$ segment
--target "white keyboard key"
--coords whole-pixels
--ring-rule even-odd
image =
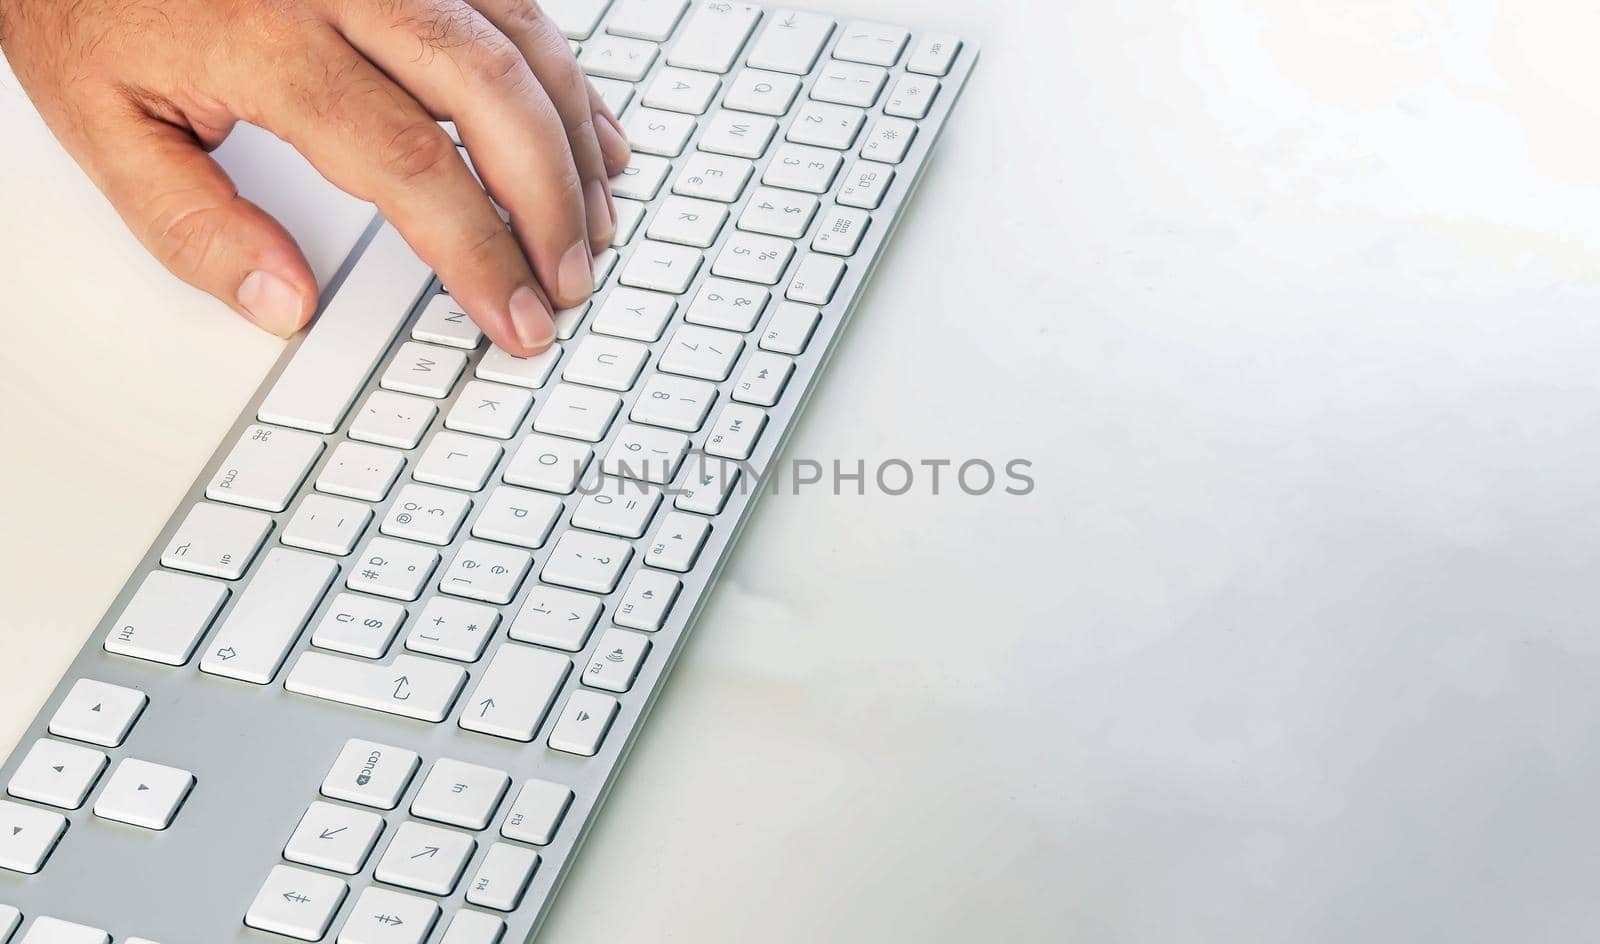
[[[870,218],[866,211],[854,208],[833,206],[826,212],[811,245],[814,250],[836,256],[848,256],[854,254],[867,230]]]
[[[107,747],[116,747],[121,745],[148,703],[148,698],[142,691],[85,678],[76,681],[51,718],[48,732],[57,736]]]
[[[544,780],[531,779],[522,784],[500,833],[507,838],[537,845],[547,845],[554,840],[574,797],[573,792],[567,787]]]
[[[722,409],[707,436],[702,449],[708,456],[741,461],[749,458],[768,420],[766,412],[746,404],[730,403]]]
[[[308,433],[253,424],[246,428],[239,441],[220,465],[207,486],[206,497],[212,500],[273,512],[284,511],[324,448],[321,439]]]
[[[617,625],[652,632],[660,631],[681,590],[681,582],[676,578],[646,569],[641,569],[635,573],[617,607],[613,620]],[[608,649],[603,638],[597,651],[603,652]]]
[[[673,157],[680,155],[697,125],[695,119],[686,115],[649,108],[640,107],[631,110],[623,120],[623,129],[629,143],[636,151],[646,154]]]
[[[753,164],[748,160],[698,151],[691,152],[684,162],[672,189],[675,194],[727,203],[735,202],[742,193],[753,172]]]
[[[148,574],[107,635],[103,648],[110,652],[171,665],[185,665],[231,592],[218,582],[156,570]]]
[[[779,305],[763,331],[759,345],[761,349],[791,355],[798,355],[803,353],[821,319],[819,310],[814,306],[785,302]]]
[[[531,647],[505,643],[495,654],[463,709],[459,723],[462,728],[522,742],[532,742],[571,668],[569,658]]]
[[[383,224],[308,334],[260,407],[258,417],[262,422],[329,434],[335,431],[410,312],[411,307],[433,276],[428,266],[419,259],[392,225]]]
[[[616,231],[611,245],[615,247],[624,245],[631,241],[645,213],[645,205],[637,201],[614,197],[613,202],[617,216]]]
[[[163,552],[161,562],[165,567],[231,580],[240,578],[254,558],[272,527],[272,519],[263,513],[201,501],[193,507]]]
[[[753,193],[738,222],[739,229],[797,240],[807,231],[819,204],[818,198],[810,194],[761,186]]]
[[[564,508],[563,502],[553,496],[506,485],[497,487],[491,492],[472,528],[472,535],[488,540],[533,549],[541,548],[547,540]]]
[[[803,255],[785,292],[785,297],[793,301],[815,305],[826,305],[831,301],[845,271],[846,264],[842,259],[821,253],[809,252]]]
[[[853,163],[842,184],[836,199],[839,204],[866,209],[877,209],[895,176],[895,169],[890,165],[858,159]]]
[[[842,156],[836,151],[795,144],[783,144],[778,150],[763,175],[762,182],[771,186],[819,194],[828,192],[842,162]]]
[[[652,239],[704,248],[711,247],[728,216],[728,208],[719,203],[678,196],[669,196],[660,204],[647,231],[647,236]]]
[[[385,655],[406,618],[407,612],[400,604],[352,593],[340,592],[333,600],[321,619],[312,637],[312,644],[317,647],[375,659]]]
[[[645,554],[645,562],[651,566],[682,573],[692,569],[698,557],[700,550],[710,533],[711,525],[707,519],[694,515],[675,511],[669,513],[661,520]]]
[[[558,494],[571,494],[592,460],[593,452],[588,446],[563,437],[533,434],[524,438],[503,473],[506,483]],[[604,424],[609,427],[610,419]]]
[[[606,594],[615,589],[621,574],[632,556],[633,550],[629,544],[616,539],[570,529],[561,535],[544,565],[540,575],[544,582],[574,589]]]
[[[703,254],[695,249],[646,239],[635,249],[620,277],[621,285],[682,295],[687,290],[703,261]]]
[[[786,140],[797,143],[846,150],[852,147],[865,121],[865,111],[847,106],[816,102],[807,102],[801,107],[787,133]]]
[[[412,816],[473,830],[485,829],[499,807],[512,781],[504,771],[445,758],[434,763],[411,805]]]
[[[696,144],[703,151],[743,158],[757,158],[763,155],[776,132],[777,124],[772,118],[727,110],[720,110],[709,119],[704,132]]]
[[[700,115],[705,113],[720,87],[721,80],[711,74],[667,67],[659,71],[646,89],[642,102],[647,107],[693,115]]]
[[[558,27],[566,37],[572,40],[586,40],[593,34],[611,0],[542,0],[540,7]]]
[[[45,916],[36,919],[27,934],[17,944],[110,944],[111,936],[103,930]]]
[[[747,60],[747,64],[755,68],[804,76],[812,70],[824,46],[833,33],[835,26],[833,19],[819,14],[780,9],[772,11],[764,30],[752,46]]]
[[[791,242],[751,233],[735,232],[724,243],[711,270],[715,275],[768,285],[776,284],[781,278],[794,250]]]
[[[636,150],[632,154],[628,165],[611,182],[613,196],[645,201],[653,199],[672,168],[671,162],[663,158],[642,153]]]
[[[735,76],[723,101],[723,107],[731,109],[777,117],[785,115],[794,102],[800,87],[800,80],[794,76],[752,69],[743,69]]]
[[[10,941],[12,935],[20,924],[23,917],[17,908],[7,905],[0,905],[0,944]]]
[[[435,723],[442,721],[448,714],[466,681],[467,673],[463,668],[436,660],[401,654],[387,665],[310,651],[300,655],[285,680],[285,688],[289,691],[350,705]]]
[[[426,399],[385,390],[378,390],[371,393],[351,424],[349,435],[352,439],[405,449],[414,448],[420,441],[438,411],[436,405]]]
[[[339,572],[338,564],[322,556],[276,547],[267,554],[200,661],[202,672],[263,685],[270,683]]]
[[[477,349],[482,339],[482,332],[461,307],[448,294],[439,294],[430,299],[412,328],[411,337],[415,340],[467,350]]]
[[[442,432],[435,435],[417,462],[411,476],[418,481],[470,491],[480,491],[489,479],[503,452],[501,445],[489,439],[452,432]]]
[[[571,522],[574,527],[629,538],[641,538],[662,499],[662,490],[639,482],[603,474],[595,484],[586,487],[586,493],[575,506]]]
[[[917,133],[917,127],[915,123],[905,119],[886,117],[876,120],[860,149],[863,158],[896,165],[903,160]]]
[[[383,810],[394,809],[409,786],[420,764],[420,758],[414,752],[360,739],[350,739],[346,743],[322,784],[321,791],[325,796]]]
[[[904,29],[883,24],[856,20],[846,25],[833,51],[833,57],[837,59],[888,67],[894,65],[898,60],[909,38],[909,33]]]
[[[67,820],[58,814],[0,799],[0,869],[26,874],[35,874],[39,872],[67,828]]]
[[[587,74],[602,77],[637,83],[647,74],[657,55],[657,46],[653,43],[610,35],[600,35],[584,45],[577,62]]]
[[[689,4],[687,0],[618,0],[605,28],[608,33],[656,42],[663,42],[669,37]]]
[[[643,345],[628,341],[591,334],[580,342],[563,371],[563,380],[616,391],[626,391],[631,389],[649,356],[650,350]]]
[[[195,777],[188,771],[131,758],[121,759],[93,807],[94,814],[99,817],[155,831],[166,830],[195,785]]]
[[[735,462],[698,453],[689,457],[676,489],[675,508],[707,515],[720,514],[742,475],[739,465]]]
[[[375,876],[378,881],[435,895],[444,896],[453,893],[477,845],[472,838],[462,833],[416,822],[406,822],[401,825],[375,870]]]
[[[384,828],[384,819],[374,813],[320,801],[312,802],[285,847],[284,858],[290,861],[350,875],[362,872]]]
[[[464,385],[445,421],[446,429],[509,440],[517,433],[533,402],[533,395],[525,389],[475,380]]]
[[[438,564],[440,555],[430,548],[415,544],[376,536],[369,541],[347,576],[346,586],[350,589],[404,601],[415,600]]]
[[[753,329],[764,311],[770,298],[770,290],[756,285],[721,278],[710,278],[705,280],[685,315],[686,322],[727,329],[743,333]]]
[[[730,70],[761,16],[760,8],[747,4],[708,0],[697,5],[668,54],[667,63],[672,66],[724,74]]]
[[[561,356],[562,348],[560,344],[555,344],[540,354],[527,358],[514,357],[497,346],[491,346],[477,366],[475,374],[480,379],[532,389],[537,389],[544,386]]]
[[[389,536],[440,546],[450,545],[472,506],[471,499],[457,491],[409,483],[400,490],[380,527],[382,533]]]
[[[697,431],[703,424],[718,394],[714,385],[701,381],[657,373],[650,377],[630,413],[630,419],[636,422],[687,432]]]
[[[580,651],[584,646],[602,611],[602,601],[590,595],[539,584],[533,587],[508,631],[509,638],[573,652]]]
[[[661,371],[719,382],[728,378],[735,362],[744,349],[744,342],[740,334],[694,325],[686,325],[677,329],[660,355],[658,367]]]
[[[592,332],[647,342],[658,340],[678,307],[674,296],[623,287],[618,287],[609,292],[591,328]]]
[[[912,75],[904,75],[897,81],[884,106],[884,114],[911,119],[921,119],[926,117],[940,89],[940,84],[937,79]]]
[[[479,912],[463,909],[455,914],[439,944],[503,944],[506,928],[505,923],[501,920]]]
[[[794,364],[791,358],[771,353],[757,351],[746,363],[730,396],[736,401],[770,407],[778,402],[794,369]]]
[[[590,77],[589,82],[599,93],[604,103],[615,116],[621,114],[634,97],[634,86],[630,83],[599,77]]]
[[[109,762],[102,752],[41,737],[34,743],[18,764],[7,786],[7,793],[14,797],[68,810],[79,809]]]
[[[877,66],[834,61],[830,61],[824,65],[811,89],[810,97],[815,100],[870,109],[875,104],[887,81],[888,74],[886,70]]]
[[[609,629],[600,639],[590,663],[583,673],[583,683],[593,688],[624,694],[630,689],[651,647],[650,639],[642,635],[622,629]]]
[[[338,938],[338,944],[423,944],[437,922],[440,912],[439,906],[430,900],[377,887],[367,887],[357,900]]]
[[[524,550],[476,540],[468,540],[462,544],[439,584],[443,592],[499,605],[508,604],[515,595],[531,565],[531,556]]]
[[[540,861],[539,854],[525,848],[497,842],[491,846],[475,877],[467,887],[466,900],[471,904],[506,912],[513,911],[519,907]]]
[[[279,865],[273,868],[247,912],[244,923],[253,928],[306,941],[319,941],[325,936],[348,891],[346,884],[338,879],[299,868]]]
[[[385,389],[439,399],[447,397],[467,363],[466,355],[458,350],[409,341],[402,344],[380,380],[381,386]]]
[[[373,502],[383,500],[403,469],[405,461],[404,456],[395,450],[346,440],[337,446],[317,479],[316,489],[323,492]]]
[[[675,476],[690,445],[688,437],[679,433],[630,423],[623,426],[602,463],[602,470],[608,474],[665,485]]]
[[[372,518],[372,509],[364,504],[319,494],[310,494],[305,497],[284,531],[281,540],[287,545],[339,556],[350,554]]]
[[[534,421],[535,431],[593,442],[597,442],[604,438],[621,404],[621,398],[612,393],[575,384],[561,383],[554,388]],[[507,478],[514,484],[533,484]]]
[[[619,708],[617,700],[612,696],[581,689],[572,692],[547,742],[552,749],[582,756],[593,756],[597,754]]]
[[[947,75],[962,47],[961,39],[943,34],[930,33],[923,35],[914,48],[906,67],[908,72],[941,77]]]
[[[499,615],[495,608],[445,597],[434,597],[426,603],[407,639],[406,648],[411,651],[439,656],[464,662],[477,662],[499,622]]]

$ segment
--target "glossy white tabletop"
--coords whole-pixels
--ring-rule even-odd
[[[1600,126],[1597,12],[1562,2],[998,2],[837,0],[863,16],[945,28],[984,41],[977,79],[789,452],[819,462],[1030,459],[1037,489],[1027,497],[931,492],[770,495],[742,542],[547,927],[561,944],[647,942],[1571,940],[1593,936],[1600,813],[1600,635],[1595,620],[1600,554]],[[152,263],[51,139],[9,78],[0,83],[0,487],[0,752],[10,748],[280,348]],[[367,219],[266,136],[242,134],[222,151],[245,191],[282,216],[326,275]]]

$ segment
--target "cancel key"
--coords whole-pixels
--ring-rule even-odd
[[[352,739],[347,742],[322,785],[322,793],[326,796],[384,810],[395,809],[420,765],[420,757],[413,752],[359,739]]]

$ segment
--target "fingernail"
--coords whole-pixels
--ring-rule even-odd
[[[521,286],[514,291],[509,301],[509,309],[513,328],[519,340],[528,348],[541,348],[546,346],[554,339],[555,327],[547,309],[537,293],[529,286]]]
[[[603,152],[612,163],[625,163],[630,154],[630,147],[618,123],[608,115],[601,114],[595,125],[598,140]]]
[[[585,189],[587,224],[591,245],[609,246],[615,233],[615,226],[604,187],[600,180],[596,179],[589,182]]]
[[[562,296],[568,305],[576,304],[589,297],[593,291],[592,255],[587,240],[580,240],[572,245],[565,253],[559,265],[558,280]]]
[[[298,330],[302,322],[303,300],[288,281],[267,270],[253,270],[241,283],[237,293],[237,302],[255,324],[280,337],[288,338]]]

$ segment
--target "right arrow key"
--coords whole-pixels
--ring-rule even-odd
[[[153,830],[164,830],[168,827],[195,784],[195,778],[190,772],[133,758],[126,758],[119,762],[94,807],[95,816]]]

